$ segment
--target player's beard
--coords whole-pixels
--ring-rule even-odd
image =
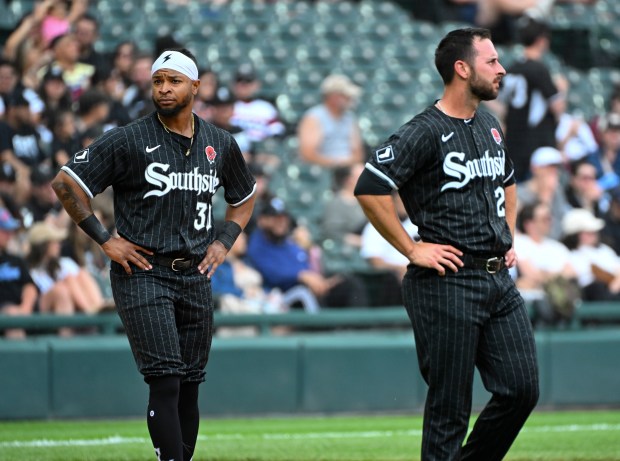
[[[478,77],[477,73],[474,72],[469,82],[470,92],[481,101],[487,101],[492,100],[497,98],[498,92],[494,85],[494,82],[489,83],[483,80]]]
[[[157,102],[155,98],[151,98],[154,104],[158,113],[163,116],[168,117],[172,117],[177,115],[186,107],[192,102],[192,94],[188,94],[180,103],[173,107],[164,108]]]

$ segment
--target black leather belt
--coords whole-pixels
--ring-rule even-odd
[[[176,272],[189,269],[195,266],[199,262],[196,258],[188,257],[173,257],[154,254],[151,258],[153,263],[161,266],[168,267]]]
[[[489,273],[493,274],[498,272],[506,267],[505,262],[503,257],[498,256],[489,258],[477,257],[471,256],[473,255],[464,254],[462,258],[463,264],[464,262],[464,267],[484,270]]]

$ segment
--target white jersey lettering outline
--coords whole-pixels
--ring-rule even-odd
[[[452,181],[445,184],[441,189],[442,192],[448,189],[460,189],[466,186],[472,180],[476,178],[491,177],[494,179],[505,174],[505,154],[503,150],[498,150],[498,157],[492,157],[487,149],[483,158],[474,159],[463,162],[466,154],[461,152],[451,152],[446,155],[443,165],[443,170],[446,175],[457,179],[457,181]]]
[[[145,173],[145,178],[147,182],[159,188],[159,190],[151,190],[144,194],[143,199],[152,196],[162,197],[167,194],[172,190],[184,190],[195,191],[197,195],[206,192],[214,194],[219,184],[219,177],[206,174],[201,174],[197,166],[190,172],[171,172],[166,174],[171,165],[155,162],[147,166]]]

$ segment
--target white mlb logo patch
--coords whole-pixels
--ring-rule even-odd
[[[74,162],[77,163],[87,163],[89,160],[89,150],[88,148],[74,154]]]
[[[384,148],[377,150],[375,154],[376,154],[376,158],[378,163],[386,163],[394,160],[394,154],[392,146],[391,145]]]

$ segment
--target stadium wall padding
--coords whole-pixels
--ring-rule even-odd
[[[203,417],[280,414],[323,414],[349,412],[422,412],[426,388],[419,374],[413,336],[405,332],[374,332],[343,331],[329,334],[318,333],[268,337],[215,339],[207,371],[207,382],[201,387],[200,404]],[[41,337],[20,341],[0,340],[0,419],[20,419],[141,417],[145,412],[147,397],[146,385],[136,370],[127,340],[124,336],[87,336],[67,339]],[[593,329],[581,331],[544,331],[536,334],[541,376],[541,395],[539,406],[555,408],[582,406],[620,406],[620,368],[616,365],[620,344],[620,330]],[[473,401],[474,409],[480,409],[489,397],[477,373]]]

